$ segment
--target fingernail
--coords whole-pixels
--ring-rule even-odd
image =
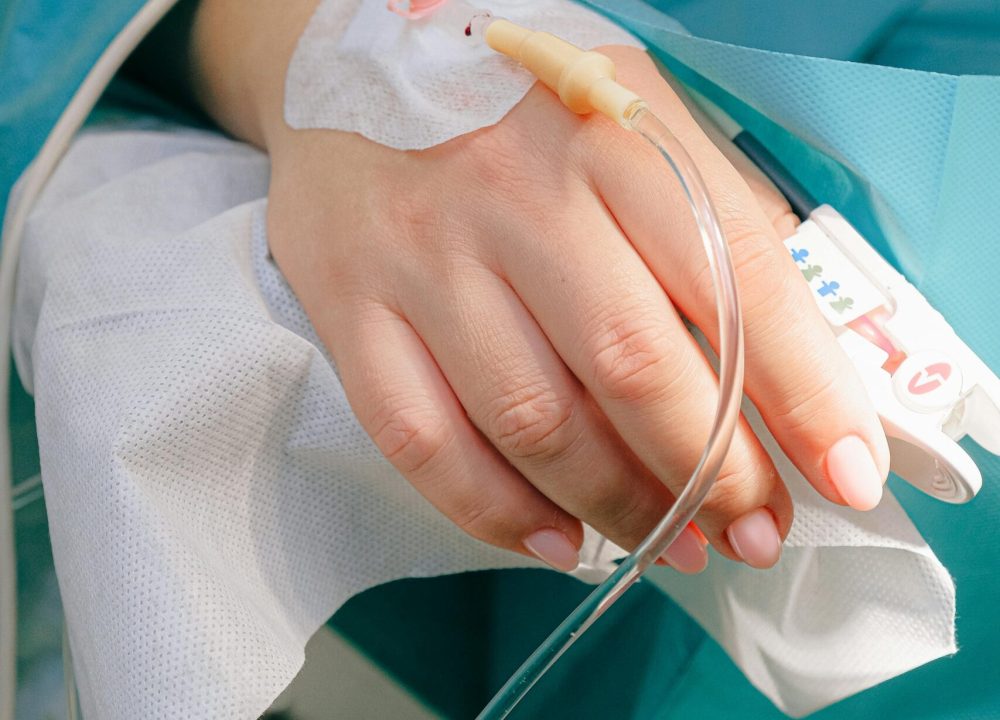
[[[730,543],[736,553],[746,564],[759,569],[769,568],[776,564],[781,554],[781,539],[772,513],[766,508],[757,508],[734,521],[726,531]]]
[[[883,491],[883,479],[867,445],[860,437],[849,435],[836,442],[827,453],[826,468],[828,476],[846,503],[851,507],[858,510],[870,510],[879,504]]]
[[[687,529],[691,530],[699,540],[703,546],[707,546],[709,542],[707,538],[693,520],[688,524]]]
[[[702,543],[697,533],[689,526],[684,529],[674,542],[660,557],[677,571],[688,574],[695,574],[704,570],[708,562],[708,556],[705,544]]]
[[[555,569],[565,572],[572,572],[579,565],[579,556],[578,551],[565,534],[558,530],[551,528],[536,531],[523,540],[523,545],[538,558]]]

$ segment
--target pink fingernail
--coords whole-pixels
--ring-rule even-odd
[[[684,529],[674,542],[661,556],[664,561],[678,571],[687,574],[695,574],[704,570],[708,562],[708,556],[705,544],[703,544],[698,534],[689,526]]]
[[[772,513],[766,508],[758,508],[745,514],[733,522],[726,531],[729,541],[737,555],[749,566],[760,569],[770,568],[779,560],[781,553],[781,539]]]
[[[828,451],[826,459],[826,468],[829,479],[849,506],[858,510],[871,510],[879,504],[883,491],[883,477],[879,471],[867,445],[860,437],[849,435],[837,441]]]
[[[708,539],[694,521],[688,523],[687,529],[691,530],[699,540],[703,546],[707,546],[709,543]]]
[[[572,572],[579,565],[579,554],[576,548],[564,533],[554,528],[546,528],[533,533],[523,540],[523,545],[538,558],[555,569],[565,572]]]

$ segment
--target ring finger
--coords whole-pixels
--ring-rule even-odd
[[[400,297],[409,319],[428,347],[475,426],[526,479],[560,507],[589,524],[618,545],[630,549],[637,545],[668,509],[674,496],[636,457],[554,350],[540,328],[510,286],[488,268],[466,259],[447,271],[453,282],[436,284],[438,296],[433,304],[419,301],[428,294],[418,287]],[[678,543],[666,557],[679,571],[698,572],[708,560],[701,543]],[[441,323],[441,317],[451,318],[451,322]]]

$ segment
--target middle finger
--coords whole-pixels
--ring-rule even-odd
[[[715,375],[665,293],[600,201],[592,198],[587,212],[573,224],[555,228],[532,227],[527,233],[536,246],[530,254],[523,251],[517,232],[500,247],[500,262],[510,282],[569,368],[588,390],[616,429],[644,464],[675,493],[679,493],[699,458],[713,418],[718,390]],[[768,567],[778,560],[781,539],[791,525],[791,501],[769,458],[745,421],[741,419],[719,478],[699,516],[699,524],[718,551],[758,567]]]
[[[580,383],[566,367],[510,286],[487,268],[471,260],[461,260],[447,271],[451,281],[434,283],[434,290],[414,288],[401,296],[405,312],[428,347],[469,416],[486,438],[528,481],[559,506],[589,524],[618,545],[630,549],[636,546],[669,508],[674,496],[639,460],[618,435]],[[701,570],[708,558],[699,544],[701,558],[692,559],[690,552],[677,557],[665,555],[678,570],[693,572]],[[431,292],[437,295],[433,304],[422,301]]]

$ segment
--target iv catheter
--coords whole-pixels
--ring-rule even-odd
[[[479,716],[482,720],[506,717],[540,678],[577,639],[655,562],[692,520],[713,485],[730,445],[739,416],[743,377],[743,329],[735,273],[727,245],[704,182],[685,149],[640,97],[616,82],[614,62],[602,54],[583,50],[551,34],[532,31],[459,1],[445,4],[440,0],[412,0],[405,8],[396,0],[390,0],[389,9],[416,20],[441,7],[442,20],[474,41],[484,41],[489,47],[517,61],[557,95],[565,106],[579,115],[599,112],[646,139],[657,151],[678,179],[695,218],[712,273],[719,328],[719,399],[707,444],[682,494],[647,538],[566,618],[512,676]]]

